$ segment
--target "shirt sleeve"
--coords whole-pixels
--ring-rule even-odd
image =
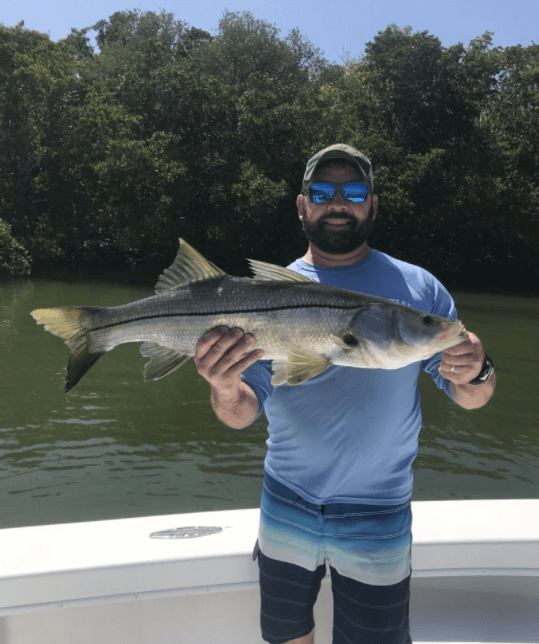
[[[255,420],[258,419],[264,410],[264,404],[267,398],[272,395],[273,387],[271,384],[271,373],[272,361],[262,360],[256,362],[243,371],[241,375],[242,380],[248,384],[254,392],[258,401],[258,408]]]
[[[444,317],[452,319],[457,319],[457,312],[453,298],[441,283],[434,277],[431,287],[432,301],[431,313]],[[438,370],[443,355],[441,351],[429,359],[422,362],[422,369],[429,374],[437,387],[445,392],[448,397],[454,400],[450,387],[450,382],[440,374]]]

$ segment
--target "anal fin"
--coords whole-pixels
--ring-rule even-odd
[[[156,343],[145,342],[141,345],[140,350],[141,356],[151,358],[145,365],[143,375],[145,381],[152,380],[156,380],[165,377],[186,363],[192,356],[181,354],[172,348]]]

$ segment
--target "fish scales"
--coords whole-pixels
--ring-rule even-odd
[[[238,327],[255,335],[256,343],[251,349],[264,348],[265,358],[273,361],[273,385],[297,385],[320,373],[332,364],[351,367],[395,369],[431,356],[447,347],[461,342],[466,336],[462,323],[422,312],[384,299],[316,283],[288,269],[250,260],[256,279],[229,276],[202,256],[181,239],[180,249],[173,265],[162,274],[156,287],[157,295],[117,307],[64,307],[32,311],[33,317],[49,331],[65,340],[70,352],[66,381],[66,392],[74,386],[102,354],[125,342],[142,342],[141,354],[150,358],[144,369],[145,379],[158,379],[173,371],[194,355],[197,342],[206,331],[216,326]]]
[[[329,351],[333,347],[326,331],[335,332],[347,325],[361,303],[355,294],[343,290],[339,297],[335,297],[335,291],[321,285],[291,284],[282,289],[276,288],[280,283],[257,283],[241,278],[231,279],[224,278],[217,283],[203,288],[184,287],[171,294],[158,295],[118,307],[97,310],[89,316],[88,331],[94,351],[105,352],[124,342],[159,341],[184,353],[194,353],[194,346],[204,332],[217,325],[236,326],[255,334],[256,342],[253,348],[264,348],[276,358],[284,358],[290,345],[307,348],[313,340],[319,343],[324,341],[324,350]],[[312,331],[308,336],[305,332],[305,325],[312,326]],[[108,334],[99,333],[106,329]]]

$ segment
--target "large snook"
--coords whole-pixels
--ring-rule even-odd
[[[273,360],[272,385],[301,383],[333,365],[364,368],[396,369],[427,358],[464,340],[467,335],[461,322],[429,314],[379,298],[317,283],[286,268],[250,260],[254,278],[231,277],[207,260],[184,241],[180,239],[180,247],[173,265],[159,278],[156,288],[157,295],[117,307],[65,307],[33,310],[32,316],[49,331],[65,340],[70,352],[65,385],[66,392],[73,388],[100,356],[122,343],[142,342],[141,355],[150,358],[144,369],[144,380],[154,380],[168,375],[194,355],[197,342],[204,332],[218,325],[237,326],[255,335],[256,343],[252,348],[265,349],[264,359]]]

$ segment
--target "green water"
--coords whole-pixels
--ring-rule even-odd
[[[216,420],[209,403],[209,388],[190,363],[163,380],[145,384],[142,380],[143,360],[136,345],[124,345],[103,357],[68,397],[62,390],[68,350],[60,339],[44,332],[28,314],[35,308],[62,305],[118,305],[153,294],[150,288],[79,277],[65,281],[45,280],[0,283],[0,353],[2,357],[0,435],[0,527],[6,527],[252,507],[258,506],[267,434],[263,418],[245,430],[231,430]],[[415,469],[415,500],[510,498],[537,498],[539,494],[539,441],[537,383],[539,373],[537,343],[538,298],[515,297],[456,293],[455,298],[461,319],[468,329],[477,333],[497,364],[498,390],[487,407],[471,412],[463,411],[438,391],[427,377],[421,379],[424,422]]]

